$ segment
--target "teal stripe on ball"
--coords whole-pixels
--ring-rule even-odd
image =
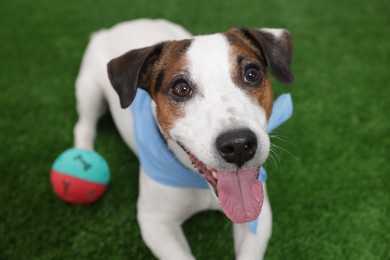
[[[94,151],[87,150],[75,148],[72,148],[65,151],[58,156],[51,168],[59,172],[85,180],[97,183],[104,184],[108,184],[110,177],[110,173],[108,165],[105,159],[98,153]]]

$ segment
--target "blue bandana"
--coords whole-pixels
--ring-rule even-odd
[[[161,184],[168,186],[179,188],[210,189],[208,183],[203,176],[196,172],[189,169],[179,162],[173,154],[168,148],[156,124],[151,108],[151,99],[146,91],[139,89],[133,102],[130,108],[133,115],[133,119],[135,131],[135,137],[138,155],[139,160],[148,177]],[[277,98],[273,106],[273,110],[266,129],[267,133],[271,132],[291,117],[292,113],[292,102],[290,94],[283,94]],[[259,182],[265,182],[267,177],[265,169],[261,166],[259,177]],[[255,233],[257,221],[248,223],[251,231]]]

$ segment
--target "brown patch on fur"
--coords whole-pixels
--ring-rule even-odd
[[[265,58],[257,47],[248,39],[243,35],[239,29],[235,28],[225,33],[231,48],[230,49],[230,58],[232,79],[234,83],[248,93],[252,100],[264,108],[268,120],[272,112],[273,100],[273,96],[271,82],[267,72]],[[255,86],[249,86],[244,80],[243,74],[246,66],[252,64],[259,64],[260,69],[262,72],[263,80]]]
[[[260,105],[261,103],[266,112],[267,118],[268,120],[270,116],[271,116],[273,104],[273,94],[270,77],[269,77],[267,72],[265,72],[264,83],[262,89],[262,91],[258,91],[257,99]],[[255,96],[256,96],[255,92],[254,95]]]
[[[174,101],[170,95],[172,80],[178,76],[183,74],[183,69],[185,69],[187,65],[187,61],[185,57],[185,53],[191,43],[191,40],[183,40],[181,41],[173,41],[165,43],[159,60],[155,65],[151,77],[152,79],[149,88],[149,92],[156,104],[157,120],[163,132],[163,134],[166,138],[170,138],[169,130],[177,119],[184,116],[182,108],[183,104]]]
[[[236,28],[233,28],[228,31],[225,34],[228,40],[231,45],[232,49],[235,54],[246,54],[248,57],[255,58],[265,66],[266,64],[265,57],[263,57],[261,50],[256,46],[254,45],[250,39],[246,38],[244,34],[242,33],[240,29]]]

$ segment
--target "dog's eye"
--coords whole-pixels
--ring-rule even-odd
[[[185,82],[181,82],[183,81],[177,83],[173,86],[172,91],[173,95],[177,96],[175,97],[183,98],[189,96],[192,92],[192,90],[190,86]]]
[[[259,81],[261,77],[261,73],[260,69],[254,66],[250,66],[246,68],[244,72],[244,81],[248,83],[251,83]]]

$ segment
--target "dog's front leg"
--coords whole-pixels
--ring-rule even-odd
[[[195,259],[192,255],[191,251],[183,232],[181,225],[189,216],[193,214],[196,209],[191,203],[191,194],[186,194],[192,192],[185,189],[178,189],[165,186],[157,183],[148,177],[141,168],[140,177],[140,189],[137,208],[138,208],[137,217],[143,239],[154,255],[160,259],[178,260]]]
[[[170,259],[175,260],[175,259],[180,260],[195,259],[192,255],[189,246],[185,239],[180,223],[175,222],[167,220],[161,220],[154,218],[146,218],[143,216],[137,218],[141,229],[142,236],[144,241],[158,259],[166,260]]]
[[[264,190],[264,199],[262,211],[257,220],[251,224],[247,223],[243,224],[234,224],[233,230],[234,232],[234,239],[235,249],[237,260],[256,260],[263,259],[265,254],[269,239],[271,235],[272,229],[272,214],[270,204],[267,193],[265,184],[263,184]]]

